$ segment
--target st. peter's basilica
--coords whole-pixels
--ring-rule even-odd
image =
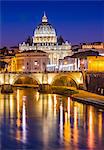
[[[40,50],[46,52],[48,55],[49,60],[47,66],[47,70],[52,71],[50,70],[57,69],[55,70],[59,69],[59,60],[63,59],[65,56],[69,56],[72,55],[71,46],[68,42],[68,41],[62,43],[60,44],[62,45],[58,44],[57,39],[57,35],[55,30],[52,26],[52,25],[48,23],[48,19],[45,13],[43,14],[45,15],[43,15],[41,23],[37,26],[34,32],[33,38],[32,36],[33,41],[31,45],[28,43],[23,42],[22,44],[19,44],[19,49],[21,52],[31,50]]]

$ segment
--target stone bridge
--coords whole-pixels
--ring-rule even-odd
[[[75,82],[78,88],[80,84],[83,84],[83,77],[81,72],[55,72],[53,73],[0,73],[0,85],[9,84],[14,85],[18,79],[22,78],[21,77],[25,78],[23,77],[27,77],[34,80],[36,83],[40,85],[41,84],[47,84],[52,85],[55,81],[59,80],[61,82],[60,80],[63,76],[66,80],[66,78],[71,80]]]

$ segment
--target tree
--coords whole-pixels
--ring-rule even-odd
[[[3,70],[7,67],[8,63],[4,62],[5,61],[0,61],[0,70]]]
[[[4,47],[0,49],[0,53],[4,55],[6,55],[10,52],[9,51],[7,47]]]

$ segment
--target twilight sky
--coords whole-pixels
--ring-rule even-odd
[[[83,42],[85,42],[104,41],[104,12],[103,7],[104,9],[104,3],[99,0],[95,1],[85,1],[87,2],[81,1],[58,1],[36,1],[32,0],[24,1],[14,1],[9,1],[3,0],[1,1],[0,26],[0,47],[7,46],[14,46],[26,40],[29,35],[33,37],[33,32],[37,25],[41,22],[41,18],[43,14],[44,10],[45,11],[48,17],[49,24],[50,22],[56,30],[57,32],[57,36],[62,35],[65,40],[67,40],[73,44],[77,44]]]

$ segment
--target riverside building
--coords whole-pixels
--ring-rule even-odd
[[[15,57],[11,59],[11,62],[8,69],[11,72],[44,72],[46,69],[46,65],[48,62],[48,57],[47,53],[42,51],[36,50],[32,50],[30,51],[24,51],[20,53],[17,53]]]

